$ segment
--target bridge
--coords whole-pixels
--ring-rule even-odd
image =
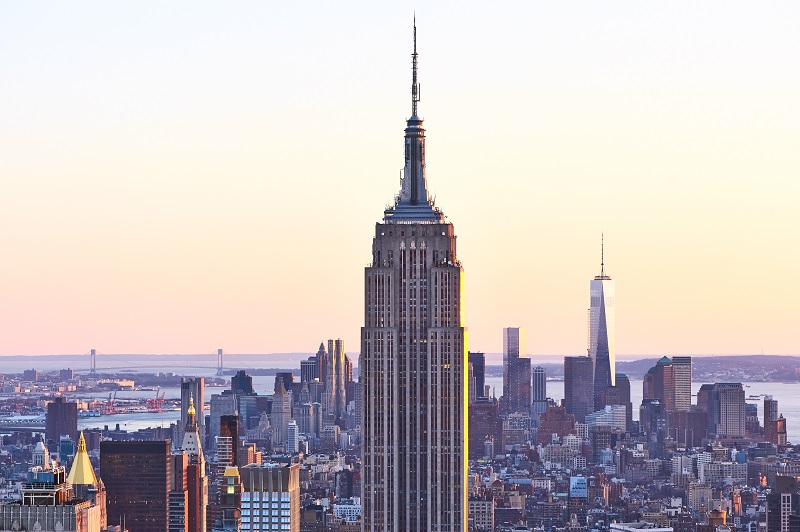
[[[99,354],[106,359],[110,359],[120,365],[114,366],[105,366],[100,368],[100,370],[121,370],[146,369],[216,369],[216,375],[220,376],[224,375],[223,357],[223,349],[218,349],[216,353],[216,366],[205,366],[198,360],[199,364],[189,365],[163,364],[144,364],[131,362],[126,365],[121,365],[129,361],[118,356],[113,355]],[[92,349],[83,355],[89,355],[91,367],[73,370],[78,372],[87,371],[91,374],[95,374],[98,372],[97,363],[97,353],[96,349]]]

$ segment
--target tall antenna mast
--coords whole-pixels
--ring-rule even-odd
[[[601,231],[601,277],[604,277],[604,235]]]
[[[415,13],[414,13],[413,36],[414,45],[412,57],[412,116],[417,116],[417,105],[420,100],[420,87],[417,78],[417,69],[418,57],[416,45],[416,30]]]

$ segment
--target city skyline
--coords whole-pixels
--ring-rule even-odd
[[[6,259],[0,266],[0,317],[7,326],[0,354],[85,353],[91,346],[108,353],[209,352],[221,345],[229,352],[311,352],[321,338],[342,337],[349,346],[358,345],[363,286],[358,270],[370,259],[363,245],[375,216],[375,197],[391,202],[391,169],[400,170],[395,123],[407,118],[404,40],[411,16],[404,7],[376,9],[249,5],[239,11],[197,7],[188,14],[178,7],[92,6],[4,7],[0,35],[7,98],[1,103],[4,189],[0,204],[1,241]],[[466,265],[466,310],[473,350],[502,353],[499,331],[510,323],[529,329],[529,355],[585,353],[586,279],[597,272],[599,234],[605,232],[607,266],[619,283],[617,352],[621,359],[630,354],[793,353],[800,289],[793,280],[800,254],[793,246],[800,216],[791,203],[800,191],[796,178],[799,74],[792,68],[800,43],[787,21],[798,19],[798,5],[648,8],[626,3],[574,11],[562,6],[512,6],[501,12],[468,5],[457,13],[437,3],[417,13],[426,60],[422,68],[434,190],[464,238],[458,257]]]

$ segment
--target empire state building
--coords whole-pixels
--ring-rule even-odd
[[[362,418],[362,530],[370,532],[385,531],[467,531],[467,415],[468,395],[467,372],[467,334],[462,315],[463,270],[457,259],[454,227],[428,196],[425,168],[425,130],[416,110],[419,99],[415,27],[412,61],[412,111],[406,125],[404,144],[405,165],[400,193],[376,226],[373,240],[371,265],[365,268],[365,311],[360,366],[363,403]]]

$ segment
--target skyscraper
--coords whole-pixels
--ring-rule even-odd
[[[184,438],[180,448],[179,454],[186,454],[185,466],[186,476],[187,506],[187,532],[206,532],[206,514],[208,502],[208,480],[205,473],[205,461],[200,438],[197,420],[197,414],[192,397],[187,412],[187,424],[184,430]]]
[[[288,429],[289,423],[292,418],[291,405],[291,399],[284,386],[284,381],[276,378],[275,385],[275,391],[273,395],[273,403],[271,413],[270,423],[272,428],[272,442],[273,446],[282,446],[287,442],[288,436]]]
[[[285,465],[268,463],[266,464],[251,464],[240,468],[241,482],[241,531],[246,532],[279,531],[300,532],[300,511],[299,464]]]
[[[691,407],[692,369],[692,356],[673,356],[672,360],[675,386],[675,402],[674,407],[675,411],[681,411],[688,412]]]
[[[766,498],[766,532],[792,532],[800,529],[800,496],[798,492],[798,481],[796,477],[792,476],[776,475],[775,485]]]
[[[567,413],[574,415],[576,422],[583,423],[587,414],[594,411],[593,404],[592,360],[588,357],[582,356],[570,356],[564,358],[564,403]]]
[[[362,501],[363,531],[467,531],[467,344],[461,306],[463,271],[456,255],[456,239],[453,226],[428,196],[425,168],[425,131],[417,114],[418,95],[416,42],[412,59],[412,111],[405,130],[405,164],[401,189],[393,205],[385,210],[383,221],[376,224],[371,265],[365,268],[365,324],[362,329],[361,370],[362,403]]]
[[[204,397],[204,377],[198,377],[196,378],[182,378],[181,383],[181,417],[179,425],[179,436],[174,443],[176,448],[183,442],[183,431],[187,423],[187,413],[191,397],[193,399],[196,409],[199,413],[196,420],[198,425],[199,433],[201,441],[205,442],[206,434],[204,407],[205,402]]]
[[[327,374],[326,393],[326,397],[327,409],[326,414],[342,427],[344,426],[344,419],[346,412],[346,401],[345,384],[346,380],[345,363],[345,354],[344,343],[342,339],[332,340],[328,340],[328,358],[329,366]]]
[[[477,397],[481,397],[485,396],[484,386],[485,388],[485,353],[481,352],[469,352],[468,355],[469,363],[472,364],[475,382],[476,394]]]
[[[215,394],[211,396],[210,406],[208,447],[211,451],[216,449],[216,437],[220,435],[220,420],[222,416],[236,415],[238,412],[238,396],[229,390],[225,390],[222,394]],[[198,415],[197,420],[199,426],[199,416]]]
[[[720,437],[745,437],[745,393],[741,383],[715,383],[711,393],[708,411],[709,431]]]
[[[541,366],[538,366],[532,369],[532,410],[533,414],[543,414],[547,405],[546,372],[545,368]]]
[[[531,404],[531,360],[524,356],[526,348],[526,332],[524,328],[511,327],[503,329],[503,349],[504,373],[503,406],[503,413],[524,412],[530,412]]]
[[[112,524],[125,522],[129,529],[145,532],[163,532],[167,529],[168,519],[168,495],[172,482],[172,458],[170,452],[170,441],[102,441],[100,448],[100,469],[107,492],[107,521]]]
[[[603,398],[608,387],[615,385],[615,290],[613,280],[604,273],[604,248],[601,242],[601,272],[590,283],[589,336],[589,346],[588,353],[592,360],[594,376],[594,408],[599,409],[603,407]]]
[[[771,395],[764,396],[764,440],[780,446],[787,444],[786,420],[778,410],[778,401],[774,399]]]
[[[47,404],[46,427],[46,440],[58,443],[61,436],[68,436],[73,442],[78,440],[77,423],[77,403],[73,402],[67,402],[61,397],[56,397],[53,401]]]

